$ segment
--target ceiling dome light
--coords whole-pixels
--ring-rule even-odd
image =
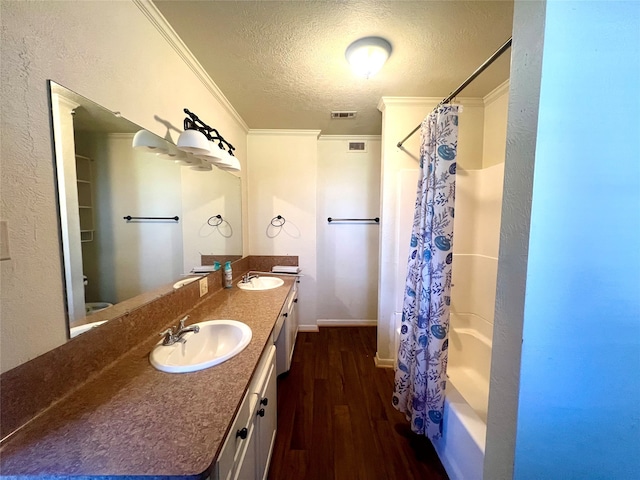
[[[386,39],[379,37],[365,37],[350,44],[345,53],[345,57],[350,65],[354,73],[367,79],[376,74],[382,67],[391,54],[392,49],[391,45]]]

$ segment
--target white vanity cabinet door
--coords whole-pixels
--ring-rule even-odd
[[[277,404],[277,386],[274,373],[275,369],[276,348],[271,344],[262,355],[241,406],[224,443],[212,476],[213,480],[260,480],[266,477],[266,472],[275,436]],[[265,409],[265,416],[257,415],[261,407]],[[268,440],[261,440],[268,435],[268,428],[273,430]],[[263,398],[268,398],[267,405],[259,403]],[[266,420],[263,425],[262,420]]]
[[[255,480],[257,471],[256,456],[257,438],[256,434],[255,421],[249,425],[247,438],[243,440],[246,444],[246,448],[241,451],[241,456],[238,460],[235,474],[232,478],[235,480]]]
[[[288,360],[287,364],[289,368],[290,368],[298,332],[298,303],[297,288],[294,293],[294,297],[290,306],[288,318],[289,323],[288,334]]]
[[[285,302],[285,304],[280,314],[280,319],[284,319],[284,323],[276,341],[277,355],[277,375],[284,373],[289,371],[294,348],[297,335],[298,327],[297,305],[298,293],[297,283],[296,282]]]
[[[251,395],[253,395],[250,391],[244,398],[225,441],[217,462],[216,467],[217,474],[212,477],[219,480],[231,480],[234,476],[235,467],[242,453],[242,447],[247,440],[241,438],[242,429],[247,429],[247,436],[250,422]]]
[[[276,360],[275,355],[271,355],[271,363],[267,366],[268,371],[261,393],[260,391],[258,409],[256,415],[256,420],[258,440],[257,451],[257,473],[256,480],[263,480],[267,478],[270,463],[276,436],[277,426],[277,395]]]

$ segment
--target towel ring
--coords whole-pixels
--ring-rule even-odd
[[[208,219],[207,222],[210,226],[215,227],[221,225],[223,222],[224,221],[220,214],[213,216]],[[217,223],[212,223],[212,221],[213,220]]]
[[[282,227],[286,222],[285,218],[280,215],[275,216],[277,217],[272,218],[270,224],[275,227]]]

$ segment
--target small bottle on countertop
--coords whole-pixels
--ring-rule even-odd
[[[228,261],[225,263],[224,272],[224,287],[227,288],[231,288],[232,286],[232,272],[231,263],[232,262]]]

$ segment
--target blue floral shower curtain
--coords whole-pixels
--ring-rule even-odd
[[[402,317],[400,341],[392,402],[396,409],[404,413],[409,421],[414,432],[425,435],[434,440],[441,437],[445,393],[448,350],[449,313],[452,265],[453,228],[458,121],[458,106],[441,105],[423,121],[421,128],[420,177],[418,185]]]

